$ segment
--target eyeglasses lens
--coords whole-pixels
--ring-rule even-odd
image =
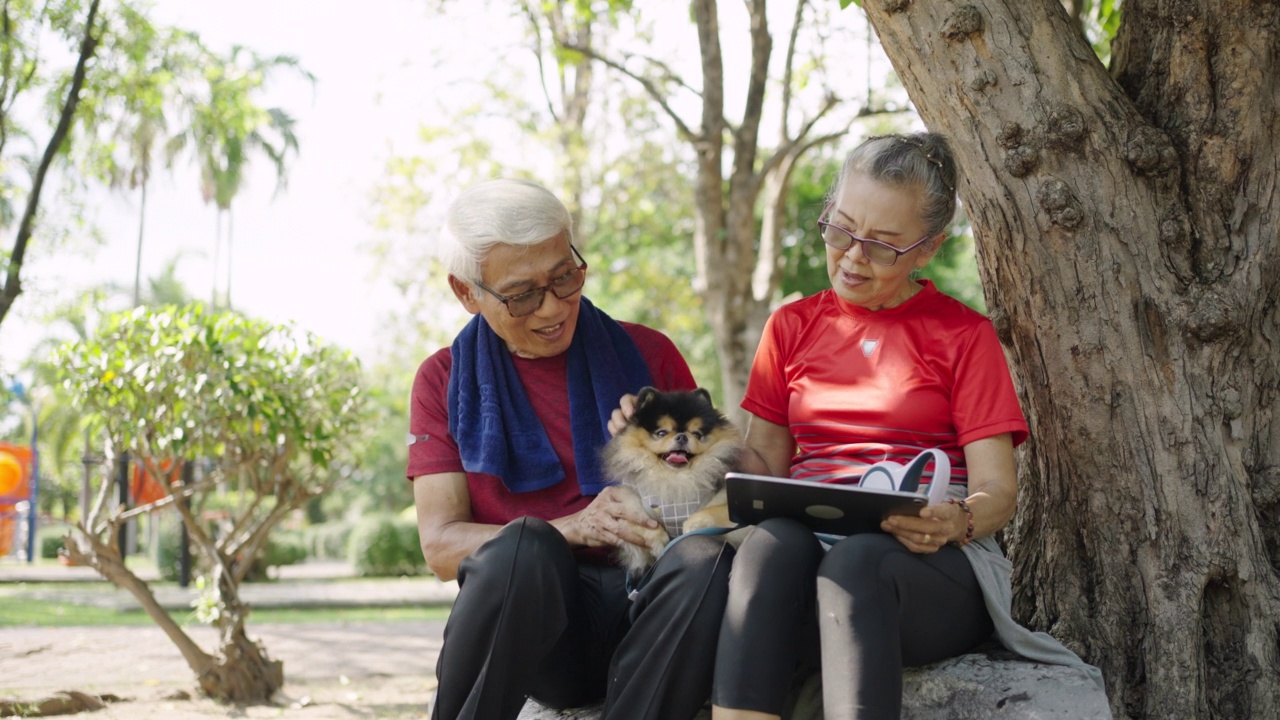
[[[578,267],[554,281],[548,286],[541,287],[508,299],[506,303],[510,314],[514,317],[521,317],[529,315],[537,311],[544,301],[546,292],[550,290],[560,299],[565,299],[580,291],[585,283],[585,269]]]

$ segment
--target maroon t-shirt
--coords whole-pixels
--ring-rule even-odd
[[[467,473],[472,522],[503,525],[518,517],[529,516],[549,520],[572,514],[586,507],[595,496],[583,496],[578,484],[571,432],[567,378],[567,352],[551,358],[527,359],[512,355],[515,367],[535,414],[546,430],[552,446],[565,471],[565,477],[559,484],[540,490],[523,493],[511,493],[496,476],[479,473]],[[449,432],[447,390],[452,361],[450,348],[443,348],[422,362],[415,378],[410,404],[410,433],[415,440],[409,447],[407,473],[409,480],[418,476],[464,470],[456,442]],[[662,390],[690,390],[697,387],[687,364],[669,338],[657,331],[637,324],[620,322],[644,357],[656,387]]]

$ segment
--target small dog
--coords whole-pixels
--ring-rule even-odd
[[[724,488],[724,477],[738,457],[743,441],[741,434],[713,404],[709,392],[700,388],[691,392],[662,392],[646,386],[637,395],[634,412],[626,426],[605,447],[602,454],[604,469],[611,481],[633,490],[635,503],[662,524],[657,528],[645,529],[647,548],[624,542],[618,553],[619,561],[637,578],[652,564],[671,538],[694,529],[725,525],[728,521]]]

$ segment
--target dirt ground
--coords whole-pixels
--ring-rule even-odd
[[[426,718],[427,705],[434,688],[434,668],[444,622],[424,622],[249,625],[250,636],[261,640],[271,658],[284,661],[285,686],[270,705],[243,707],[225,706],[197,696],[194,677],[174,644],[156,627],[7,628],[0,632],[0,701],[36,702],[60,691],[77,691],[97,696],[108,694],[121,698],[102,709],[60,716],[128,720],[204,720],[210,718],[288,718],[292,720],[337,720],[377,718]],[[207,650],[213,649],[214,634],[200,627],[192,635]]]

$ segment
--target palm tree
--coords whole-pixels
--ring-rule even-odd
[[[223,218],[226,217],[227,279],[223,301],[231,306],[232,203],[244,185],[249,160],[256,152],[265,155],[276,169],[277,193],[286,186],[289,156],[296,156],[298,149],[294,118],[280,108],[262,108],[253,97],[262,90],[268,75],[279,68],[292,68],[314,83],[314,77],[299,66],[295,57],[283,55],[263,57],[241,46],[233,46],[228,56],[220,57],[210,54],[204,71],[205,85],[200,96],[187,102],[191,122],[168,144],[171,158],[190,144],[199,168],[202,198],[206,203],[213,202],[218,212],[215,230],[212,305],[218,305],[218,273],[223,236]]]

